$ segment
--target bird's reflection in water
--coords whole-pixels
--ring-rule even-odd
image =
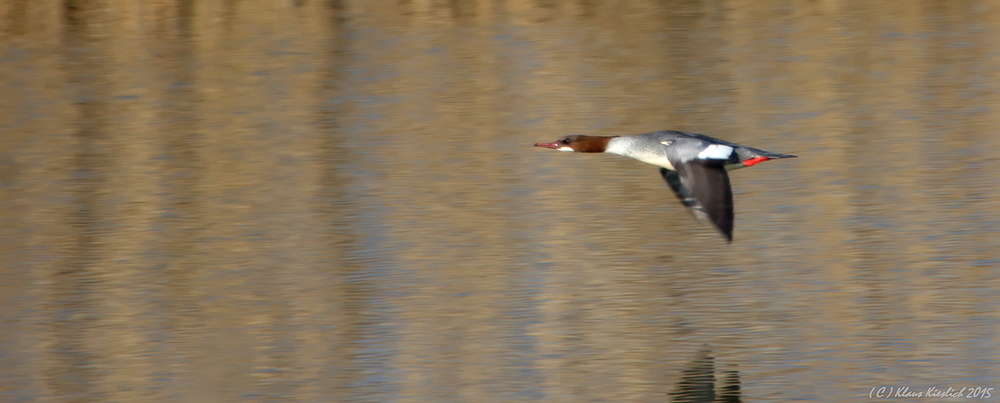
[[[682,403],[736,403],[741,402],[739,373],[735,370],[724,371],[719,374],[722,382],[717,394],[715,386],[716,381],[714,360],[710,350],[702,350],[694,361],[684,370],[679,383],[674,392],[670,392],[671,402]]]

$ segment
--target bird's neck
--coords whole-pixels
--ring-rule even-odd
[[[575,151],[589,153],[602,153],[606,151],[611,140],[619,136],[580,136],[577,141],[579,145],[575,147]]]

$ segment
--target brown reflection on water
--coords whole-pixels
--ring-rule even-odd
[[[999,387],[997,337],[998,243],[998,111],[1000,2],[606,2],[96,1],[7,2],[0,5],[0,265],[0,396],[9,401],[732,401],[855,400],[879,385]],[[764,149],[800,155],[733,173],[737,220],[733,245],[683,211],[652,167],[612,156],[555,153],[530,147],[566,134],[629,134],[665,128],[698,131]]]

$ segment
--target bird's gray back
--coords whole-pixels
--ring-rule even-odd
[[[711,144],[715,144],[726,145],[734,148],[738,155],[740,161],[759,156],[763,156],[771,158],[782,158],[791,157],[791,155],[775,153],[755,148],[697,133],[669,130],[665,130],[638,135],[634,137],[644,137],[660,142],[670,140],[674,140],[680,143],[684,143],[686,138],[696,147],[700,144],[704,146]],[[680,152],[686,154],[684,151],[678,150]]]

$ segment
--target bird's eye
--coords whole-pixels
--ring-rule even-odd
[[[569,144],[570,142],[570,140],[565,138],[559,141],[564,144]]]

